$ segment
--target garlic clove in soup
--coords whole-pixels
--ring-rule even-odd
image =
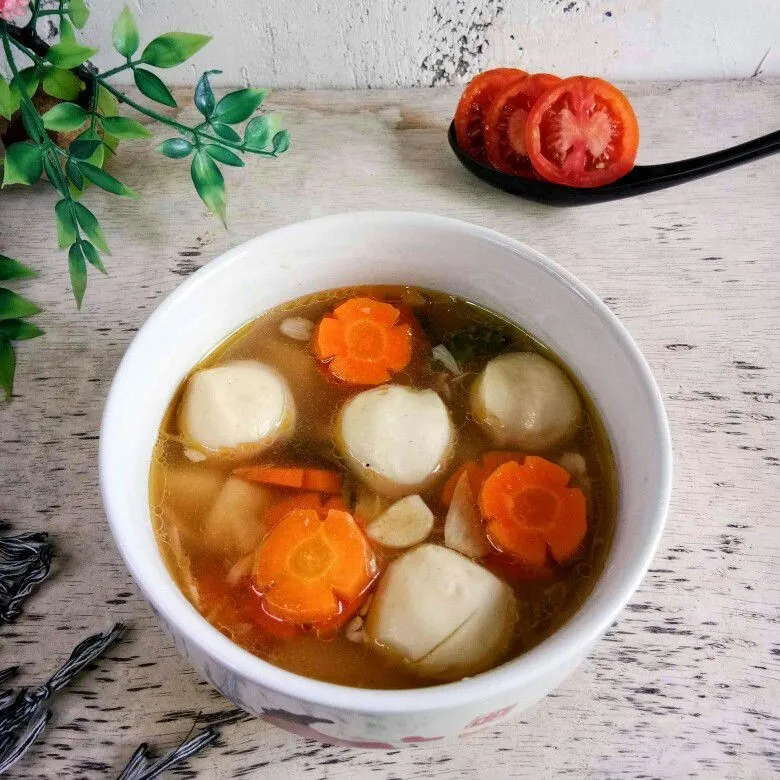
[[[510,353],[495,358],[488,363],[475,381],[470,394],[470,406],[473,417],[497,446],[516,448],[529,453],[543,453],[557,448],[571,439],[581,421],[582,407],[576,388],[561,369],[553,363],[534,353]]]
[[[485,670],[496,663],[506,651],[518,616],[516,600],[512,589],[492,573],[453,550],[432,544],[422,544],[410,550],[391,563],[381,579],[370,608],[365,625],[367,639],[380,651],[423,676],[440,679],[456,679]]]
[[[197,371],[188,380],[180,407],[178,419],[179,428],[189,447],[209,455],[248,456],[259,452],[292,433],[295,421],[295,405],[286,381],[274,368],[254,360],[239,360],[212,368]]]
[[[417,493],[435,477],[452,454],[455,435],[447,408],[439,396],[433,390],[419,390],[399,385],[386,385],[359,393],[348,401],[342,409],[337,423],[337,442],[349,468],[355,475],[381,495],[392,498]]]
[[[419,495],[411,495],[400,499],[378,516],[367,524],[366,533],[371,540],[379,544],[392,549],[401,549],[411,547],[426,540],[433,530],[435,519],[433,513]]]

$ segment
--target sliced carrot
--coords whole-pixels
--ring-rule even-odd
[[[235,475],[249,481],[280,486],[282,487],[303,488],[304,484],[304,470],[301,468],[287,468],[271,466],[247,466],[237,468],[233,471]]]
[[[498,467],[508,462],[513,462],[522,463],[524,459],[524,455],[522,453],[510,451],[491,451],[484,454],[481,459],[482,466],[486,477],[493,473]]]
[[[377,323],[389,326],[394,325],[400,316],[400,310],[391,304],[365,297],[355,297],[336,307],[333,313],[336,318],[344,322],[357,321],[367,318]]]
[[[464,473],[468,474],[473,495],[478,496],[484,477],[483,469],[479,464],[473,461],[468,461],[457,469],[447,480],[442,490],[441,497],[441,502],[446,506],[450,505],[460,478]]]
[[[209,621],[230,629],[241,623],[253,624],[264,635],[279,639],[291,639],[301,634],[297,627],[274,618],[267,614],[263,608],[261,599],[248,580],[244,579],[235,586],[230,586],[226,579],[212,574],[203,574],[198,581],[198,587],[204,602],[204,613]]]
[[[303,485],[304,489],[333,495],[340,494],[342,487],[342,476],[337,472],[324,469],[305,469],[303,477]]]
[[[336,494],[341,493],[342,478],[338,472],[324,469],[266,466],[248,466],[235,469],[234,473],[245,480],[283,487],[297,488],[317,492]]]
[[[565,469],[540,457],[528,456],[522,465],[513,460],[498,467],[485,481],[480,492],[479,502],[488,537],[497,550],[532,566],[541,567],[546,566],[548,550],[556,562],[562,563],[572,558],[578,550],[587,532],[586,505],[584,494],[577,488],[567,488],[570,475]]]
[[[267,528],[273,528],[294,511],[299,510],[315,510],[319,511],[323,506],[323,498],[321,494],[310,492],[304,492],[293,494],[285,497],[270,506],[266,511],[264,517],[264,521]]]
[[[523,462],[524,457],[522,453],[511,451],[491,451],[482,455],[479,462],[469,461],[458,468],[447,480],[442,490],[441,501],[446,507],[450,504],[460,477],[464,472],[468,473],[473,494],[477,497],[485,479],[500,466],[505,463],[514,461],[519,463]]]
[[[327,362],[330,373],[342,381],[353,384],[376,385],[389,381],[391,373],[401,371],[411,361],[412,333],[411,325],[398,323],[401,311],[390,304],[368,298],[358,297],[349,300],[334,309],[333,316],[324,316],[318,325],[315,337],[315,354],[320,361]]]
[[[368,540],[349,513],[332,509],[325,511],[302,509],[291,512],[268,535],[260,548],[254,573],[254,587],[262,595],[264,609],[272,617],[290,624],[332,629],[346,622],[356,602],[363,597],[376,574],[376,562]]]

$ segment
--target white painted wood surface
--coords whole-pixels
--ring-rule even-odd
[[[79,639],[119,618],[134,626],[128,637],[55,704],[55,717],[43,738],[11,774],[19,778],[114,777],[140,741],[167,748],[183,738],[195,721],[236,720],[229,705],[190,672],[133,584],[109,538],[98,491],[96,461],[99,417],[111,377],[132,335],[164,297],[192,271],[231,245],[290,221],[350,209],[391,208],[424,210],[478,222],[529,243],[566,266],[605,299],[630,329],[657,375],[670,415],[676,455],[675,487],[668,527],[650,572],[623,615],[585,663],[560,689],[512,724],[481,732],[465,741],[389,753],[322,747],[250,719],[224,724],[220,743],[190,763],[202,778],[538,778],[767,778],[780,772],[779,448],[780,354],[780,157],[771,158],[694,183],[638,199],[572,210],[556,210],[515,199],[470,178],[446,146],[445,131],[458,94],[447,90],[278,93],[271,102],[284,112],[293,137],[292,150],[280,161],[252,160],[244,171],[229,170],[230,229],[226,232],[210,219],[191,188],[187,163],[160,158],[152,149],[167,133],[122,148],[111,170],[143,195],[138,203],[89,194],[86,202],[98,213],[113,250],[109,278],[92,277],[82,313],[76,312],[68,293],[65,256],[56,249],[49,187],[0,193],[0,251],[40,267],[43,277],[23,289],[44,306],[45,338],[21,346],[14,404],[0,408],[0,516],[18,529],[51,531],[59,551],[53,576],[32,599],[17,624],[0,629],[2,665],[23,663],[23,682],[41,682]],[[729,83],[628,85],[643,131],[641,161],[660,161],[711,150],[776,129],[780,123],[780,82],[753,80]]]
[[[552,71],[564,76],[591,72],[612,80],[702,79],[745,78],[759,70],[766,75],[780,76],[780,4],[775,0],[481,0],[294,0],[218,0],[127,0],[147,41],[164,31],[181,30],[212,34],[215,40],[185,66],[164,74],[167,83],[192,84],[206,67],[223,69],[222,83],[272,87],[340,88],[389,88],[460,83],[487,67],[514,66],[535,72]],[[88,0],[93,16],[83,33],[85,42],[104,49],[94,61],[107,68],[120,63],[110,46],[111,30],[123,0]]]

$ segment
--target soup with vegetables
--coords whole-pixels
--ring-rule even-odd
[[[368,688],[413,688],[475,675],[521,654],[548,637],[573,614],[589,594],[604,565],[613,533],[617,500],[615,471],[607,438],[592,404],[557,357],[513,323],[472,303],[441,293],[405,287],[361,287],[328,291],[294,301],[267,312],[229,338],[192,371],[175,396],[161,426],[150,475],[152,517],[159,547],[182,592],[205,619],[244,648],[273,664],[316,679]]]

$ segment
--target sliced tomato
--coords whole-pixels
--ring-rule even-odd
[[[495,98],[487,115],[485,126],[485,145],[487,162],[494,168],[507,173],[524,176],[534,176],[534,170],[529,159],[526,146],[525,133],[527,118],[536,101],[562,80],[557,76],[542,73],[531,75],[509,85]]]
[[[600,79],[577,76],[563,80],[536,102],[529,115],[526,126],[526,145],[531,162],[539,176],[548,181],[569,186],[587,188],[599,187],[617,180],[630,171],[634,165],[639,141],[639,131],[637,119],[627,97],[614,86]]]
[[[468,84],[461,97],[457,107],[454,122],[458,146],[467,154],[477,159],[484,159],[484,124],[487,113],[494,99],[506,86],[528,75],[523,70],[510,68],[498,68],[479,74]]]

